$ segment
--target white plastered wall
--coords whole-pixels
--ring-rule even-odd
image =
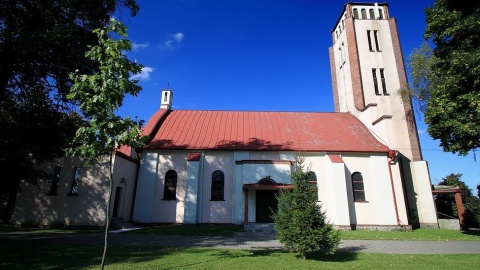
[[[232,219],[233,205],[233,186],[235,162],[233,152],[206,151],[204,154],[204,160],[202,188],[203,199],[201,207],[202,211],[202,216],[201,223],[233,223]],[[224,174],[224,201],[211,201],[211,193],[212,173],[217,170],[221,170]]]
[[[44,181],[40,181],[38,186],[32,185],[22,182],[20,186],[21,191],[17,196],[14,212],[10,222],[14,224],[21,225],[68,226],[104,226],[105,222],[105,208],[107,200],[108,190],[108,181],[106,181],[108,174],[108,170],[104,167],[93,166],[85,167],[83,162],[77,159],[68,158],[64,158],[57,161],[44,164],[38,167],[52,176]],[[78,195],[70,195],[75,167],[82,167],[82,173],[81,178],[78,184]],[[61,167],[60,179],[56,195],[47,195],[51,190],[54,169],[57,166]]]

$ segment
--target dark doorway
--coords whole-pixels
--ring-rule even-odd
[[[118,217],[118,211],[121,197],[122,191],[122,187],[117,187],[116,189],[115,196],[113,212],[113,217]]]
[[[256,190],[256,223],[273,223],[272,213],[277,211],[278,207],[278,202],[276,196],[278,192],[277,190]]]

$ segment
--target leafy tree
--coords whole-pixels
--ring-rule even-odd
[[[469,196],[471,197],[467,197],[464,201],[465,212],[464,217],[464,226],[468,228],[477,227],[477,229],[480,225],[480,198],[479,198],[475,196]]]
[[[124,7],[130,10],[133,17],[137,12],[139,7],[134,0],[102,0],[94,1],[72,0],[65,1],[47,0],[9,0],[0,2],[0,127],[0,170],[11,177],[3,177],[0,183],[0,197],[7,202],[5,220],[9,218],[15,200],[20,178],[35,183],[44,176],[34,169],[35,165],[64,155],[64,149],[68,146],[81,122],[81,117],[74,112],[75,104],[66,98],[72,83],[69,74],[77,69],[86,73],[98,70],[98,64],[84,57],[89,46],[96,45],[98,41],[92,30],[106,26],[116,9]]]
[[[436,63],[437,59],[433,54],[433,51],[427,42],[423,42],[419,48],[415,48],[408,56],[407,65],[409,67],[411,80],[408,88],[403,88],[399,89],[399,93],[404,101],[409,101],[413,98],[418,103],[414,103],[421,112],[425,112],[432,89],[433,84],[437,78],[432,73],[431,67]]]
[[[131,44],[127,37],[125,26],[119,22],[112,19],[108,27],[103,29],[97,29],[93,31],[98,37],[98,45],[91,48],[86,55],[88,59],[96,63],[100,67],[98,71],[87,75],[77,72],[71,75],[74,83],[68,98],[79,103],[81,111],[88,121],[85,125],[79,128],[73,141],[75,147],[69,149],[68,153],[75,157],[80,157],[86,160],[87,164],[105,165],[102,161],[105,156],[109,156],[108,168],[110,173],[108,178],[109,190],[105,217],[105,237],[101,268],[105,266],[105,260],[108,243],[108,229],[110,221],[110,204],[112,192],[113,166],[113,157],[117,149],[121,146],[130,146],[136,149],[144,145],[146,139],[142,136],[141,127],[143,121],[120,117],[114,114],[121,105],[126,94],[137,95],[141,89],[136,80],[131,80],[129,75],[141,72],[142,66],[129,60],[123,52],[131,50]]]
[[[420,98],[425,98],[426,104],[424,108],[425,121],[428,126],[428,133],[435,139],[440,140],[440,144],[445,151],[466,155],[469,151],[477,149],[480,145],[480,119],[478,115],[480,111],[480,49],[478,45],[480,41],[480,1],[473,1],[437,0],[432,7],[426,9],[426,21],[427,25],[424,36],[428,40],[432,42],[434,46],[432,55],[422,47],[418,50],[413,52],[410,58],[412,84],[410,86],[413,97],[417,93],[421,93]]]
[[[292,174],[292,188],[281,192],[278,197],[278,210],[273,216],[277,233],[280,241],[284,244],[287,249],[299,253],[305,260],[307,253],[312,252],[334,253],[338,247],[340,239],[339,231],[334,229],[326,220],[325,213],[317,202],[317,197],[316,186],[310,182],[310,173],[303,170],[302,161],[297,161],[297,168]]]

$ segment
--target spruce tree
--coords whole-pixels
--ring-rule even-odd
[[[302,161],[298,161],[296,169],[292,174],[292,188],[279,193],[278,200],[278,210],[273,216],[275,223],[275,228],[278,234],[279,239],[284,245],[286,249],[300,254],[305,259],[308,252],[321,252],[327,254],[333,253],[337,250],[340,240],[339,231],[333,228],[332,225],[326,219],[325,213],[317,202],[317,196],[316,185],[310,181],[310,173],[303,170]]]

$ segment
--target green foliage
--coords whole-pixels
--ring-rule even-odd
[[[85,125],[79,128],[73,141],[75,146],[67,150],[70,155],[84,158],[89,161],[93,161],[105,154],[110,154],[121,146],[126,145],[136,148],[142,147],[146,141],[141,134],[141,128],[143,121],[134,120],[129,117],[122,118],[114,114],[121,105],[126,94],[137,95],[141,89],[136,80],[131,80],[129,75],[141,72],[142,65],[132,62],[124,55],[124,51],[131,50],[131,43],[126,37],[126,28],[119,22],[112,19],[108,28],[93,30],[98,38],[98,45],[93,47],[87,52],[86,56],[100,67],[98,71],[90,75],[82,75],[76,72],[71,76],[74,83],[68,96],[69,99],[77,101],[82,112],[88,121]],[[114,40],[115,35],[120,37]]]
[[[405,102],[409,102],[412,98],[418,102],[413,104],[418,105],[421,112],[425,112],[432,88],[432,87],[436,79],[432,73],[431,67],[436,63],[437,59],[433,56],[433,52],[427,42],[423,42],[420,47],[413,50],[408,57],[407,65],[408,65],[410,72],[410,84],[408,87],[399,89],[399,94]]]
[[[464,219],[464,226],[468,228],[471,228],[476,227],[476,228],[480,227],[480,198],[479,198],[475,196],[472,196],[465,198],[464,203],[465,210]]]
[[[436,60],[430,64],[431,78],[431,89],[425,112],[425,121],[428,126],[428,132],[435,139],[439,139],[442,147],[446,151],[465,155],[471,150],[477,149],[480,145],[480,94],[480,46],[480,23],[480,2],[473,1],[437,0],[433,6],[426,9],[426,17],[427,27],[425,31],[425,38],[430,39],[435,46],[433,53]]]
[[[83,75],[76,72],[70,76],[74,83],[67,97],[77,102],[83,114],[88,121],[81,127],[77,131],[73,141],[74,147],[68,149],[67,154],[84,159],[87,164],[96,163],[106,155],[110,157],[108,165],[110,173],[108,180],[109,186],[108,200],[106,205],[105,236],[104,251],[100,268],[104,268],[107,245],[108,231],[110,215],[110,205],[112,193],[113,165],[113,153],[121,146],[129,146],[136,149],[142,147],[147,139],[142,136],[141,126],[143,122],[117,116],[115,113],[122,104],[125,94],[136,95],[141,89],[136,80],[131,80],[129,75],[141,72],[142,66],[130,60],[124,55],[124,51],[131,50],[131,42],[127,39],[126,28],[123,24],[112,19],[107,28],[93,30],[98,39],[98,45],[93,47],[87,52],[86,57],[98,64],[99,68],[97,72],[87,75]]]
[[[317,202],[317,198],[316,185],[310,182],[310,173],[304,171],[300,160],[296,169],[292,174],[292,179],[293,189],[282,191],[278,197],[278,211],[273,214],[276,229],[280,242],[282,242],[288,250],[298,252],[304,259],[307,253],[318,252],[329,254],[334,253],[338,247],[340,239],[339,232],[332,227],[326,220],[325,213]]]
[[[124,7],[130,10],[133,17],[139,9],[134,0],[103,0],[91,1],[75,0],[69,1],[47,0],[34,0],[16,1],[0,1],[0,155],[0,170],[10,175],[0,180],[0,196],[9,198],[7,207],[10,211],[14,204],[20,179],[35,184],[42,179],[34,166],[63,156],[81,122],[81,117],[75,113],[75,102],[65,99],[72,84],[68,74],[79,68],[82,72],[93,72],[99,68],[95,63],[85,57],[85,52],[89,47],[97,44],[96,36],[92,30],[106,26],[116,9]]]

